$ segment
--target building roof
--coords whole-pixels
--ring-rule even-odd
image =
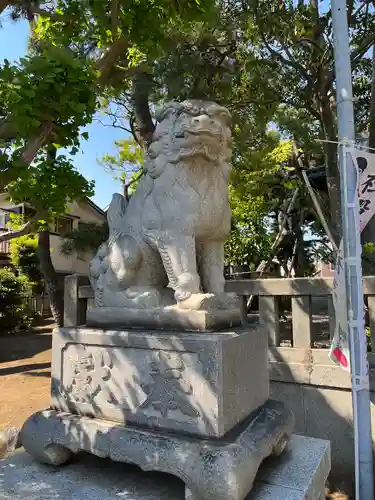
[[[105,216],[105,211],[102,209],[91,200],[91,199],[87,197],[86,196],[84,201],[94,210],[102,216]],[[32,206],[27,203],[21,203],[13,205],[14,207],[23,206],[27,206],[31,207]],[[0,209],[3,210],[10,212],[13,211],[9,208],[10,209],[3,209],[1,206]],[[0,192],[0,196],[2,194],[7,194],[4,192]]]
[[[100,215],[105,216],[105,208],[104,210],[102,209],[91,200],[90,198],[86,197],[85,201],[86,201],[88,205],[100,214]]]

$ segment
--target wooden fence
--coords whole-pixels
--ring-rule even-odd
[[[49,303],[48,296],[36,296],[32,295],[34,296],[27,296],[25,297],[25,301],[29,309],[35,313],[41,315],[42,317],[46,317],[50,316],[51,313]]]

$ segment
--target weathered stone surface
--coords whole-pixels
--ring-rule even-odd
[[[181,103],[172,102],[165,105],[157,115],[158,124],[145,158],[144,175],[128,203],[121,194],[115,194],[108,210],[109,238],[99,249],[90,266],[90,279],[95,295],[96,306],[146,310],[175,305],[186,310],[205,310],[205,302],[216,302],[218,310],[226,307],[231,298],[224,292],[224,244],[229,234],[231,213],[228,196],[229,161],[231,156],[230,143],[230,114],[228,110],[212,102],[196,101],[185,101]]]
[[[265,463],[257,476],[256,480],[277,485],[281,485],[292,490],[303,491],[305,496],[306,500],[310,500],[317,499],[324,490],[324,486],[330,470],[331,466],[330,445],[329,441],[318,439],[307,439],[302,436],[293,436],[293,448],[285,453],[285,458],[280,461],[271,458]]]
[[[184,500],[184,484],[176,478],[159,473],[145,472],[130,464],[116,463],[89,455],[81,455],[72,463],[51,473],[51,469],[37,463],[29,454],[20,451],[7,459],[0,462],[0,472],[3,476],[0,480],[0,500],[83,500],[112,500],[116,498],[131,500]],[[324,500],[324,485],[320,481],[328,476],[330,451],[329,442],[300,436],[292,436],[287,451],[277,458],[268,461],[260,467],[254,486],[245,500]],[[300,481],[291,485],[290,476],[295,474],[296,467],[299,471]],[[270,462],[272,463],[269,474],[265,470]],[[313,496],[314,492],[318,492],[320,487],[320,494]],[[257,479],[262,474],[262,480]]]
[[[85,286],[88,282],[87,276],[76,274],[65,277],[64,282],[64,326],[80,325],[85,324],[87,303],[79,300],[78,299],[79,290],[80,286]]]
[[[52,381],[52,407],[59,410],[120,422],[173,430],[197,435],[219,437],[225,434],[270,398],[267,361],[267,339],[257,327],[212,333],[171,333],[158,331],[116,330],[102,330],[85,327],[75,328],[57,328],[53,335]]]
[[[170,306],[146,309],[143,310],[139,309],[104,307],[97,307],[87,310],[87,318],[86,322],[87,326],[98,327],[144,328],[158,329],[163,330],[178,330],[207,332],[235,327],[241,325],[241,310],[239,305],[227,309],[210,311],[204,310],[185,310],[177,306]]]
[[[9,453],[15,450],[18,444],[19,438],[19,432],[20,430],[14,427],[10,427],[0,431],[0,459],[5,457]]]
[[[120,462],[134,463],[144,470],[166,472],[176,476],[183,480],[188,490],[187,498],[206,500],[244,500],[251,488],[260,465],[265,458],[272,454],[282,452],[291,435],[293,424],[293,415],[281,403],[269,400],[264,406],[224,438],[212,441],[153,431],[147,431],[102,420],[94,419],[48,410],[34,414],[25,424],[21,432],[21,442],[26,450],[40,462],[57,465],[70,458],[70,452],[85,451]]]

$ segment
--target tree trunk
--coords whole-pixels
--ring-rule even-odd
[[[332,234],[338,247],[341,234],[341,220],[340,197],[340,181],[337,158],[337,145],[332,142],[324,142],[324,150],[326,169],[326,177],[330,206]],[[321,118],[325,140],[332,141],[337,141],[337,132],[332,111],[330,105],[328,97],[323,100],[321,108]]]
[[[331,218],[331,224],[333,236],[337,247],[339,244],[341,233],[341,219],[340,196],[340,180],[338,171],[337,154],[337,148],[336,144],[325,143],[326,176],[328,193],[329,197]]]
[[[372,55],[372,75],[371,96],[369,124],[369,148],[373,148],[375,149],[375,46],[374,44]],[[368,223],[366,227],[363,231],[361,235],[361,239],[362,245],[371,242],[375,243],[375,217],[373,217]],[[368,259],[362,259],[363,271],[363,275],[371,275],[375,274],[375,256],[370,254]],[[370,150],[370,152],[374,152],[370,149]]]
[[[152,83],[151,76],[145,73],[140,73],[133,79],[132,94],[132,104],[134,116],[134,129],[137,136],[135,139],[146,149],[152,140],[152,139],[155,128],[151,115],[149,105],[149,95]]]
[[[372,74],[371,97],[370,110],[369,125],[369,148],[375,148],[375,44],[372,51]]]
[[[50,247],[50,235],[48,230],[46,231],[42,231],[38,233],[38,252],[40,263],[41,272],[42,272],[48,293],[50,306],[53,317],[58,326],[63,326],[63,290],[59,287],[58,277],[53,265],[51,258]]]

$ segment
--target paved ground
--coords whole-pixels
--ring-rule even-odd
[[[143,473],[138,467],[116,463],[87,455],[81,455],[72,463],[63,467],[55,469],[37,464],[26,452],[21,451],[4,461],[0,461],[0,500],[108,500],[112,499],[127,500],[182,500],[184,496],[184,484],[173,476],[155,473]]]
[[[21,449],[5,460],[0,460],[0,500],[109,500],[117,498],[121,500],[184,500],[184,484],[180,480],[173,476],[161,473],[141,471],[138,467],[128,464],[117,463],[86,454],[77,455],[72,463],[58,468],[54,468],[36,463],[28,454]],[[329,493],[327,489],[326,500],[349,500],[349,496],[339,492]],[[257,495],[254,490],[245,500],[257,500]],[[282,500],[279,496],[261,497],[268,500]]]

